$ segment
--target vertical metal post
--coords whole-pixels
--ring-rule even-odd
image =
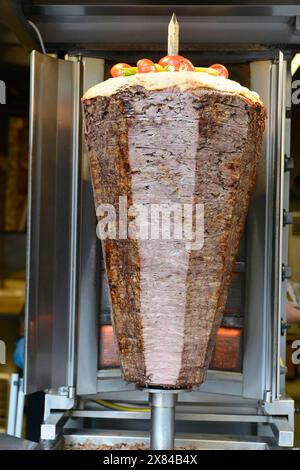
[[[23,378],[20,378],[19,385],[18,393],[17,406],[16,416],[15,429],[15,436],[21,439],[22,435],[22,426],[23,422],[24,406],[24,387]]]
[[[80,247],[79,264],[78,312],[78,319],[77,326],[78,330],[77,357],[77,366],[76,389],[78,395],[95,394],[97,390],[98,348],[98,317],[100,309],[100,296],[101,291],[100,286],[102,281],[99,274],[100,258],[100,243],[95,234],[96,220],[93,195],[88,162],[88,156],[83,138],[81,147],[79,151],[81,155],[80,209],[79,228],[79,243]],[[82,57],[82,94],[95,84],[104,80],[104,60],[92,58]]]
[[[159,391],[150,392],[151,412],[151,425],[150,446],[152,450],[170,450],[174,449],[175,429],[175,411],[177,400],[177,394],[172,391],[166,391],[163,390]]]
[[[283,53],[280,50],[279,54],[278,65],[277,88],[277,104],[275,146],[275,177],[274,212],[274,264],[273,269],[274,283],[272,295],[273,295],[274,320],[273,355],[272,396],[273,400],[280,398],[280,358],[281,352],[280,348],[281,338],[281,318],[283,286],[283,280],[282,276],[283,262],[282,252],[283,248],[283,224],[284,180],[284,152],[285,148],[284,144],[285,118],[285,75],[286,71]]]
[[[10,383],[10,391],[9,406],[8,417],[7,434],[14,436],[15,434],[16,414],[17,408],[18,392],[19,374],[15,373],[14,372],[11,376]]]

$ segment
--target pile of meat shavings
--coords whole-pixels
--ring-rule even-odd
[[[149,447],[142,443],[141,444],[137,443],[131,444],[121,443],[113,445],[103,444],[96,444],[88,440],[83,443],[64,444],[64,450],[149,450]],[[193,450],[193,447],[177,447],[176,450]]]

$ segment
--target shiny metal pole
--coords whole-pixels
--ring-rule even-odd
[[[12,373],[10,379],[10,390],[9,407],[7,425],[7,434],[10,435],[15,436],[16,413],[17,413],[18,390],[19,384],[19,374],[15,373]]]
[[[177,393],[173,391],[161,390],[149,391],[150,395],[151,409],[151,425],[150,446],[152,450],[170,450],[174,449],[175,429],[175,411],[177,400]]]
[[[15,436],[19,438],[23,437],[22,436],[23,414],[24,416],[24,385],[23,378],[20,378],[19,381],[18,395],[17,402],[16,416],[15,431]]]

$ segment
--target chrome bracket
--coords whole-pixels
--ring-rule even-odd
[[[59,434],[68,417],[64,412],[73,408],[75,404],[75,398],[69,398],[69,390],[66,390],[67,394],[62,394],[62,390],[60,388],[59,393],[46,393],[45,397],[44,414],[44,422],[41,426],[41,440],[55,440]]]
[[[294,441],[294,401],[288,398],[286,399],[280,399],[274,400],[270,402],[265,402],[261,405],[265,414],[269,415],[273,418],[271,422],[272,429],[278,441],[278,445],[281,447],[293,447]]]

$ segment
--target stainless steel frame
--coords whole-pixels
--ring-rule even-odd
[[[80,66],[78,62],[63,61],[34,52],[31,57],[30,150],[28,241],[27,250],[27,266],[26,335],[27,340],[26,355],[25,385],[26,393],[31,393],[42,389],[66,387],[72,389],[74,385],[75,332],[75,322],[77,295],[77,237],[78,195],[79,77]]]
[[[105,45],[112,51],[112,43],[118,42],[120,37],[123,44],[126,41],[130,51],[142,44],[149,43],[165,48],[165,33],[169,18],[174,11],[180,20],[182,35],[181,44],[201,44],[205,45],[213,43],[233,43],[237,49],[241,42],[261,44],[299,44],[299,5],[282,2],[250,2],[244,1],[227,4],[223,2],[210,2],[206,4],[194,2],[188,3],[176,0],[151,3],[147,3],[136,0],[128,3],[115,1],[97,3],[86,0],[77,1],[75,5],[66,4],[62,1],[45,0],[32,3],[22,0],[25,15],[38,25],[49,47],[65,48],[66,44],[77,49],[101,50]],[[122,47],[116,47],[115,51],[124,51]]]
[[[28,252],[26,326],[27,343],[26,362],[26,393],[47,389],[45,421],[42,430],[44,440],[56,437],[62,421],[79,419],[83,416],[101,419],[119,419],[120,413],[87,409],[87,399],[100,397],[118,401],[148,403],[147,395],[121,380],[119,369],[97,371],[97,356],[98,346],[97,323],[100,301],[100,244],[95,235],[95,219],[92,193],[86,155],[82,141],[79,101],[83,91],[104,78],[104,60],[94,58],[68,57],[63,61],[34,52],[32,58],[31,111],[30,210]],[[209,371],[207,380],[198,391],[180,393],[177,420],[181,420],[180,409],[196,403],[198,408],[192,408],[189,418],[194,421],[266,423],[281,445],[291,446],[293,438],[293,401],[285,398],[284,376],[280,367],[280,357],[285,358],[285,346],[280,327],[285,307],[285,283],[282,279],[282,265],[286,263],[286,235],[283,225],[283,208],[288,209],[287,178],[284,173],[284,156],[289,153],[289,140],[286,129],[286,108],[290,106],[290,93],[286,94],[288,64],[282,53],[274,60],[274,50],[268,60],[251,62],[251,87],[258,91],[268,108],[268,121],[264,141],[263,157],[259,164],[257,182],[249,215],[246,270],[247,300],[243,373]],[[131,421],[149,419],[139,413],[135,418],[131,412],[128,429],[134,426]],[[75,396],[81,397],[80,406],[76,404]],[[260,445],[268,446],[264,440]]]

